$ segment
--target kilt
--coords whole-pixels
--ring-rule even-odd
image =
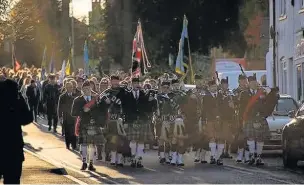
[[[79,139],[79,144],[88,145],[92,144],[95,145],[101,145],[105,143],[105,139],[103,134],[99,127],[95,126],[93,126],[94,130],[96,134],[92,134],[92,135],[88,133],[88,126],[85,126],[80,128]]]
[[[232,127],[232,121],[221,121],[223,122],[219,123],[219,126],[217,130],[217,139],[223,141],[228,141],[226,142],[231,143],[233,140],[233,135],[234,135],[236,134],[232,132],[233,128]]]
[[[220,132],[222,129],[220,124],[219,121],[215,120],[208,120],[203,126],[204,133],[206,134],[206,138],[209,140],[211,139],[215,139],[219,136]]]
[[[153,135],[150,127],[151,125],[149,121],[147,120],[138,120],[131,123],[126,123],[128,126],[126,130],[125,129],[128,141],[132,141],[133,140],[139,142],[137,141],[145,142],[152,141],[153,139]]]
[[[260,118],[258,119],[256,119],[250,120],[246,122],[245,123],[243,131],[244,131],[244,136],[247,138],[259,139],[263,141],[269,139],[270,135],[270,132],[268,124],[266,120],[267,119]]]

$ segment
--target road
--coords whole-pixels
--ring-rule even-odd
[[[157,152],[153,150],[148,150],[144,159],[144,169],[134,169],[128,166],[122,168],[112,167],[107,163],[103,162],[97,162],[96,166],[97,172],[91,172],[87,171],[81,173],[103,183],[107,183],[116,184],[120,183],[131,184],[135,183],[140,184],[165,184],[169,183],[184,184],[200,184],[219,183],[232,184],[236,183],[241,184],[285,184],[304,183],[304,177],[302,171],[287,170],[283,168],[282,161],[280,157],[265,158],[265,166],[261,167],[248,166],[244,164],[237,164],[231,159],[224,159],[224,166],[216,166],[208,164],[193,164],[193,154],[190,153],[185,156],[185,167],[174,167],[166,165],[159,165]],[[64,141],[60,134],[54,134],[47,131],[47,124],[45,120],[40,120],[38,124],[32,124],[23,128],[26,148],[52,162],[62,166],[67,169],[79,172],[81,161],[79,154],[68,150],[65,147]]]

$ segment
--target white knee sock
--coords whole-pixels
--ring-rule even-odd
[[[136,158],[139,159],[141,158],[142,160],[144,153],[144,151],[143,153],[145,146],[144,144],[138,144],[137,147],[136,154]]]
[[[195,153],[195,160],[199,160],[200,158],[200,154],[201,154],[199,149],[197,149],[197,151]]]
[[[217,160],[220,159],[220,158],[223,153],[225,146],[225,144],[217,144],[217,154],[216,158]]]
[[[130,142],[130,146],[129,144],[131,150],[131,154],[132,156],[136,156],[136,152],[138,152],[136,150],[137,146],[136,142]]]
[[[183,164],[184,163],[183,160],[183,154],[179,153],[178,152],[177,160],[177,164]]]
[[[201,148],[200,159],[202,161],[206,161],[206,150],[202,149]]]
[[[117,152],[115,151],[111,151],[111,163],[114,164],[116,163]]]
[[[94,163],[96,158],[96,147],[93,145],[89,145],[89,153],[88,151],[89,155],[89,159],[90,163]]]
[[[247,140],[247,144],[249,149],[249,153],[252,154],[256,153],[255,152],[255,141],[251,140]]]
[[[243,148],[239,148],[238,151],[237,160],[238,160],[242,161],[243,159],[244,149]]]
[[[257,155],[261,155],[263,150],[264,142],[257,142],[256,145],[256,149]]]
[[[81,145],[81,151],[82,159],[83,163],[87,163],[88,148],[87,145]]]
[[[171,162],[172,164],[176,164],[177,160],[177,152],[172,152],[172,158]]]
[[[116,164],[122,164],[123,162],[122,163],[123,155],[121,153],[117,153],[116,156]]]
[[[165,157],[165,153],[164,152],[160,152],[160,159],[166,158]]]
[[[215,158],[216,156],[216,143],[212,142],[210,142],[209,145],[211,153],[211,157]]]

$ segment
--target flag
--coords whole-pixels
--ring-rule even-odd
[[[88,48],[87,41],[85,41],[84,48],[84,69],[85,75],[89,76],[90,75],[89,72],[90,74],[89,67],[89,59]]]
[[[71,74],[70,64],[70,60],[68,60],[66,66],[65,71],[65,75],[67,75],[67,76]]]
[[[46,65],[46,55],[47,49],[46,45],[43,52],[43,56],[41,66],[41,80],[44,80],[45,79]]]
[[[184,16],[183,25],[183,29],[181,34],[181,38],[179,44],[179,48],[178,55],[176,61],[176,63],[175,72],[181,75],[186,76],[188,72],[187,72],[189,68],[190,71],[190,76],[191,74],[190,80],[192,84],[194,80],[193,69],[192,70],[191,56],[189,43],[188,28],[188,21],[186,17],[187,16]],[[189,57],[188,56],[189,62],[185,61],[184,60],[185,55],[183,54],[185,53],[184,49],[185,43],[185,39],[187,39],[188,51],[187,50]]]
[[[60,73],[59,80],[59,84],[62,84],[65,76],[66,66],[66,62],[64,59]]]
[[[16,72],[21,69],[21,63],[20,65],[19,61],[17,61],[15,54],[15,49],[13,44],[12,47],[12,63],[14,71],[15,72]]]
[[[140,21],[138,21],[138,24],[136,33],[133,40],[132,55],[132,66],[131,68],[132,76],[136,76],[137,77],[145,74],[148,73],[148,68],[151,68],[151,65],[148,59],[144,43],[143,35],[142,31],[142,27]]]
[[[54,69],[54,53],[52,50],[51,60],[49,66],[49,73],[54,73],[55,72]]]

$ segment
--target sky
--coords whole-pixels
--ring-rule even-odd
[[[73,0],[73,7],[74,13],[74,17],[79,18],[84,16],[88,17],[88,12],[91,11],[91,0]]]

